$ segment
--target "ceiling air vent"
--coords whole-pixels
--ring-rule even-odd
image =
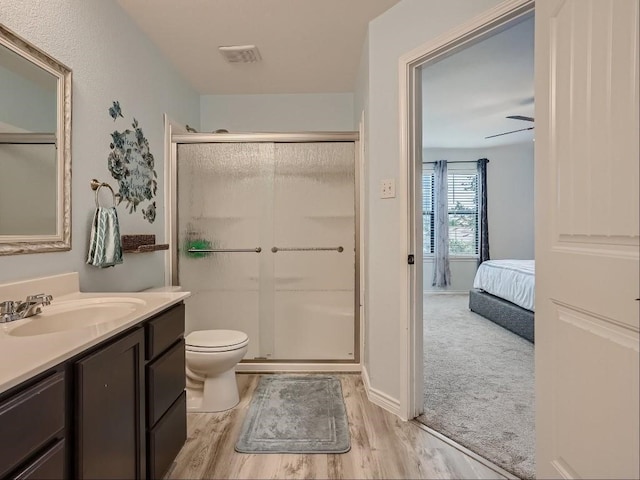
[[[218,47],[221,54],[229,63],[251,63],[261,61],[261,56],[256,46],[254,45],[236,45],[234,46],[222,46]]]

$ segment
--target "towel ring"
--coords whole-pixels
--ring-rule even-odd
[[[111,191],[113,202],[114,207],[118,205],[117,197],[119,197],[119,194],[115,194],[114,190],[109,184],[104,182],[100,182],[96,179],[92,179],[90,183],[91,189],[95,191],[95,203],[97,208],[100,207],[99,200],[99,192],[102,187],[107,187]]]

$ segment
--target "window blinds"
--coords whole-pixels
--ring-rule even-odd
[[[478,255],[478,193],[477,174],[466,171],[455,171],[448,174],[448,207],[449,229],[449,253],[453,256]],[[427,255],[433,254],[434,237],[433,219],[434,191],[433,185],[434,179],[433,169],[428,165],[424,165],[422,177],[423,231],[423,253]]]

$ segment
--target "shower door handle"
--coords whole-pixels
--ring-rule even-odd
[[[334,247],[293,247],[287,248],[277,247],[273,246],[271,250],[273,253],[277,253],[279,251],[336,251],[340,253],[344,251],[344,249],[342,246]]]
[[[240,253],[259,253],[262,251],[261,247],[257,247],[252,249],[251,248],[247,249],[202,249],[190,248],[187,253],[235,253],[233,252]]]

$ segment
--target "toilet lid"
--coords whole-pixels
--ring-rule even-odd
[[[202,330],[192,332],[185,337],[186,347],[196,347],[199,349],[226,349],[239,348],[248,342],[248,337],[246,333],[240,331],[230,330]]]

